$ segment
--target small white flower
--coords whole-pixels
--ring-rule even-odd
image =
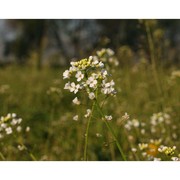
[[[105,67],[104,66],[104,63],[100,62],[99,62],[98,66],[101,68]]]
[[[95,95],[92,91],[90,94],[89,92],[89,97],[90,99],[94,99],[95,97]]]
[[[9,112],[6,117],[8,119],[10,119],[11,118],[11,114]]]
[[[70,77],[70,72],[71,71],[67,70],[63,73],[63,79],[69,79]]]
[[[112,116],[111,115],[109,116],[106,115],[105,118],[106,120],[111,121],[112,120]]]
[[[12,119],[11,123],[12,125],[16,125],[17,124],[17,120],[16,119]]]
[[[20,124],[22,122],[22,118],[18,118],[20,119],[17,119],[17,123]]]
[[[72,62],[74,61],[70,62],[70,65],[73,66],[74,66],[76,62]]]
[[[137,119],[133,119],[132,122],[133,126],[135,127],[139,127],[139,123],[140,124],[138,120]]]
[[[129,114],[128,116],[127,112],[124,113],[126,114],[122,116],[122,119],[127,120],[129,119]]]
[[[141,129],[141,134],[145,134],[145,129]]]
[[[24,146],[20,145],[19,144],[17,148],[21,151],[24,150]]]
[[[66,82],[64,89],[68,89],[69,90],[71,86],[69,81],[67,84]]]
[[[73,118],[74,121],[78,121],[78,115],[75,115]]]
[[[163,117],[159,117],[158,120],[160,123],[164,121],[164,118]]]
[[[73,82],[72,82],[69,90],[71,91],[69,92],[74,92],[75,95],[78,91],[80,87],[80,85],[78,83],[77,85]]]
[[[5,129],[7,135],[8,134],[12,134],[12,129],[13,128],[9,127]]]
[[[0,119],[0,121],[4,121],[4,117],[2,116]]]
[[[76,70],[78,69],[74,66],[73,66],[69,68],[69,71],[70,73],[78,71]]]
[[[139,143],[138,145],[140,150],[143,150],[147,148],[148,146],[148,144],[143,143]]]
[[[101,73],[104,79],[108,74],[106,69],[105,71],[104,68],[101,72]]]
[[[180,161],[180,158],[176,157],[171,157],[171,160],[174,161]]]
[[[91,76],[91,78],[90,76],[86,82],[89,86],[89,87],[94,88],[95,88],[97,84],[97,80],[95,79],[93,79],[95,78]]]
[[[93,56],[89,56],[88,60],[91,61],[93,60]]]
[[[167,150],[169,148],[167,146],[161,145],[158,149],[159,152],[163,152]]]
[[[80,102],[77,97],[75,97],[72,102],[77,105],[80,105]]]
[[[98,59],[93,59],[93,60],[92,64],[95,65],[97,65],[99,63]]]
[[[18,131],[16,132],[21,132],[22,128],[21,126],[18,126],[16,130]]]
[[[114,82],[113,80],[107,83],[106,82],[104,79],[102,82],[102,87],[101,92],[104,94],[114,94],[115,92],[115,91],[114,87],[113,87],[115,83]]]
[[[2,123],[1,126],[2,128],[6,128],[8,126],[4,123]]]
[[[28,132],[30,131],[30,128],[31,127],[27,126],[25,131]]]
[[[96,137],[102,137],[102,134],[98,133],[96,133]]]
[[[115,83],[112,79],[110,82],[110,86],[114,86],[115,84]]]
[[[133,152],[137,152],[137,149],[135,148],[131,148],[132,153]]]
[[[75,76],[76,77],[78,82],[82,80],[84,78],[84,74],[80,71],[78,71]]]
[[[127,124],[124,125],[126,126],[124,126],[127,130],[131,130],[131,126],[128,122]]]
[[[114,55],[114,51],[112,49],[108,48],[106,51],[109,56],[113,56]]]
[[[16,116],[16,114],[14,113],[12,113],[12,118],[15,118]]]
[[[87,114],[84,115],[85,118],[88,118],[91,114],[92,111],[89,109],[87,109]]]
[[[146,152],[142,152],[142,156],[145,157],[147,156],[147,153]]]

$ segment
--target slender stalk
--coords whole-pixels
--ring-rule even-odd
[[[31,158],[33,161],[37,161],[36,157],[35,157],[31,151],[23,144],[25,143],[18,142],[22,147],[23,145],[23,147],[26,152]],[[17,139],[16,135],[12,135],[16,138],[14,139]]]
[[[104,121],[107,127],[111,133],[115,141],[119,151],[124,161],[126,161],[126,158],[121,147],[120,143],[119,143],[115,133],[114,132],[112,128],[109,123],[105,120],[106,121]],[[98,109],[101,114],[101,115],[104,119],[105,116],[100,107],[99,103],[96,101],[96,104]]]
[[[3,161],[7,160],[6,159],[2,153],[0,151],[0,156]]]
[[[22,143],[20,143],[24,148],[29,156],[30,156],[33,161],[37,161],[36,157],[35,157],[31,151]]]
[[[33,154],[29,152],[29,154],[33,161],[37,161],[37,160]]]
[[[161,89],[160,82],[161,81],[159,81],[156,67],[156,63],[155,58],[156,60],[155,55],[155,51],[154,46],[153,39],[151,35],[151,31],[147,21],[145,21],[145,25],[147,36],[149,46],[150,52],[151,61],[152,65],[152,69],[154,78],[156,84],[157,90],[159,93],[160,95],[162,91]]]
[[[85,139],[84,152],[84,156],[83,160],[86,161],[87,161],[87,150],[88,142],[89,130],[90,124],[92,117],[95,106],[95,101],[94,101],[92,106],[91,113],[89,117],[86,129],[85,135]]]

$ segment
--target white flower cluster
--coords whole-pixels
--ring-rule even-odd
[[[116,93],[114,86],[115,84],[113,80],[109,81],[108,80],[109,75],[106,69],[104,69],[104,65],[102,61],[101,61],[95,56],[91,56],[87,59],[83,59],[79,61],[75,62],[71,62],[71,67],[63,73],[63,79],[66,79],[75,78],[74,82],[70,82],[66,83],[64,89],[66,89],[75,94],[79,92],[81,90],[85,90],[88,94],[89,99],[93,100],[96,96],[95,93],[97,89],[102,93],[106,95],[115,95]],[[76,100],[78,99],[74,99],[74,103],[76,104],[80,104],[81,103]]]
[[[108,121],[111,121],[112,120],[112,116],[111,115],[107,116],[109,115],[105,115],[105,119]]]
[[[139,143],[138,145],[140,150],[144,150],[144,149],[148,148],[148,144],[146,143]]]
[[[171,147],[173,148],[169,147],[166,146],[162,145],[161,145],[158,149],[159,152],[164,153],[169,156],[172,156],[173,155],[176,148],[176,146]]]
[[[175,156],[171,157],[172,162],[173,161],[180,161],[180,154],[178,154],[178,155],[174,157]]]
[[[135,127],[136,128],[140,126],[140,122],[136,119],[131,119],[133,120],[128,120],[126,124],[125,123],[125,127],[127,130],[131,130],[132,127]]]
[[[22,118],[18,118],[16,114],[14,113],[11,114],[9,113],[5,116],[0,117],[0,139],[4,138],[4,137],[13,133],[14,132],[21,132],[22,128],[21,126]],[[28,126],[26,129],[27,133],[30,129]]]
[[[101,61],[110,65],[118,66],[119,64],[118,60],[117,59],[114,55],[115,54],[113,50],[109,48],[106,49],[104,48],[100,50],[96,52],[96,53],[98,57]]]
[[[170,124],[171,122],[170,115],[166,113],[160,112],[158,113],[154,113],[151,117],[150,119],[151,125],[155,126],[164,122],[167,124]]]
[[[47,91],[48,96],[49,95],[54,94],[61,94],[61,90],[59,88],[55,87],[50,87]]]
[[[87,109],[87,113],[83,116],[86,118],[87,118],[91,115],[92,111],[89,109]]]

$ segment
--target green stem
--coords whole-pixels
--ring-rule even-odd
[[[6,159],[2,153],[0,151],[0,156],[3,161],[7,160]]]
[[[24,144],[20,142],[19,144],[24,147],[24,149],[31,158],[33,161],[37,161],[37,160],[33,154]]]
[[[126,158],[121,147],[120,143],[119,143],[115,133],[114,132],[112,128],[109,123],[105,120],[104,121],[107,127],[111,133],[115,141],[119,151],[124,161],[126,161]],[[96,104],[100,113],[101,113],[101,115],[104,119],[105,116],[100,107],[99,103],[96,101]]]
[[[147,21],[145,21],[145,25],[147,36],[149,47],[150,51],[150,55],[151,59],[152,67],[153,74],[157,89],[158,93],[161,94],[161,93],[162,89],[161,91],[160,81],[159,81],[156,67],[155,54],[155,50],[152,36],[151,35],[151,31]]]
[[[86,129],[85,135],[85,139],[84,152],[84,159],[82,160],[87,161],[87,150],[88,142],[89,130],[90,124],[92,117],[95,106],[95,100],[92,106],[91,113],[89,117]]]

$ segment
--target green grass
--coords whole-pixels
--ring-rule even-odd
[[[27,136],[22,136],[25,144],[38,160],[82,160],[84,148],[84,135],[86,127],[87,119],[83,118],[87,107],[82,106],[78,108],[72,105],[73,94],[68,92],[63,89],[65,83],[62,78],[63,69],[55,69],[45,68],[40,71],[27,67],[20,67],[12,66],[0,70],[0,87],[5,84],[10,86],[4,93],[0,93],[0,116],[13,112],[23,118],[23,126],[30,126],[31,130]],[[136,160],[131,151],[131,145],[136,145],[142,140],[146,141],[159,138],[165,139],[163,144],[169,146],[177,145],[177,150],[180,148],[179,137],[180,105],[180,83],[179,79],[173,81],[173,83],[168,83],[173,69],[159,67],[157,71],[159,83],[162,91],[158,92],[151,68],[150,66],[139,64],[133,67],[121,67],[115,68],[112,77],[116,83],[116,87],[118,92],[116,97],[112,97],[107,100],[104,111],[108,114],[112,115],[113,119],[110,123],[116,133],[126,155],[128,160]],[[89,131],[88,154],[88,160],[122,160],[122,159],[114,142],[112,142],[112,138],[105,125],[101,119],[93,119]],[[148,122],[152,114],[165,111],[171,115],[171,126],[167,127],[168,131],[165,133],[158,132],[154,136],[146,126],[146,135],[143,139],[137,130],[126,131],[123,125],[119,127],[117,122],[127,111],[131,119],[137,118],[139,121]],[[0,140],[2,152],[7,160],[32,160],[26,152],[18,152],[13,138],[9,141]],[[57,87],[62,92],[48,95],[47,92],[50,87]],[[72,118],[77,113],[82,116],[79,121],[73,121]],[[128,139],[130,135],[136,137],[134,142],[130,143]],[[175,132],[178,137],[174,139],[170,136]],[[172,129],[172,125],[177,125],[176,129]],[[97,138],[96,133],[102,134]]]

